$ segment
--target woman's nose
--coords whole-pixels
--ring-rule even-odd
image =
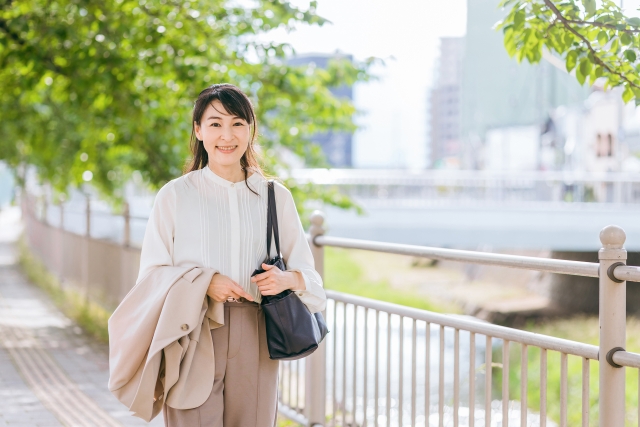
[[[232,139],[233,137],[233,133],[231,127],[225,126],[223,126],[222,129],[221,135],[221,139],[228,141]]]

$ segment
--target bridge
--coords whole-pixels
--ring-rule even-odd
[[[630,250],[640,250],[640,174],[596,174],[549,172],[503,173],[480,171],[422,171],[416,172],[393,170],[301,169],[292,171],[292,177],[302,183],[312,182],[323,187],[335,188],[349,195],[365,209],[364,215],[327,206],[317,206],[326,212],[328,228],[332,234],[352,238],[420,245],[465,248],[516,249],[545,249],[567,251],[597,251],[601,245],[597,238],[599,230],[610,224],[617,224],[626,230]]]
[[[557,250],[562,251],[597,251],[600,246],[598,231],[610,224],[617,224],[627,232],[629,250],[640,251],[640,174],[597,174],[552,172],[502,173],[479,171],[427,171],[332,169],[296,169],[290,175],[302,184],[310,182],[348,194],[365,210],[363,215],[323,205],[312,206],[325,211],[327,227],[332,234],[345,237],[408,244],[460,248]],[[113,214],[107,203],[99,200],[90,200],[91,206],[87,211],[87,198],[77,191],[62,206],[50,204],[44,208],[48,222],[78,234],[88,234],[96,238],[122,242],[137,246],[141,244],[148,215],[153,202],[153,195],[138,190],[129,192],[128,207],[124,214]],[[31,188],[32,193],[42,194],[42,188]]]

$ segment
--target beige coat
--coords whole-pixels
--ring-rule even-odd
[[[137,416],[148,422],[160,412],[164,402],[172,408],[187,409],[198,407],[207,400],[212,388],[215,370],[215,361],[210,329],[224,325],[224,304],[212,300],[205,295],[215,270],[205,268],[162,266],[151,271],[129,292],[110,318],[108,323],[110,348],[109,353],[110,371],[109,390]]]

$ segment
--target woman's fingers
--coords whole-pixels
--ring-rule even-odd
[[[236,283],[232,282],[231,292],[232,292],[238,296],[234,298],[239,298],[241,297],[246,299],[250,301],[254,301],[254,298],[249,294],[241,287]]]
[[[269,277],[270,276],[270,272],[266,271],[267,272],[261,273],[251,277],[251,281],[256,283]]]
[[[262,295],[275,295],[275,293],[273,289],[271,288],[266,288],[265,290],[261,289],[260,291]]]
[[[263,269],[266,270],[265,272],[252,276],[250,280],[253,282],[258,282],[267,278],[272,277],[275,273],[276,275],[281,271],[278,267],[274,265],[270,265],[263,263],[262,266]]]

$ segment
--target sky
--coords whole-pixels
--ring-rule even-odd
[[[340,52],[353,55],[355,59],[360,60],[373,56],[384,60],[385,64],[372,70],[379,77],[378,81],[359,84],[354,87],[354,104],[363,113],[355,119],[360,128],[354,136],[353,158],[355,167],[366,168],[398,168],[421,169],[427,165],[427,95],[434,76],[434,66],[437,59],[440,37],[464,36],[466,23],[466,0],[318,0],[317,14],[333,22],[320,27],[314,26],[302,26],[290,34],[283,30],[272,31],[267,37],[275,41],[290,43],[299,54]],[[309,0],[293,0],[293,4],[307,9]]]

